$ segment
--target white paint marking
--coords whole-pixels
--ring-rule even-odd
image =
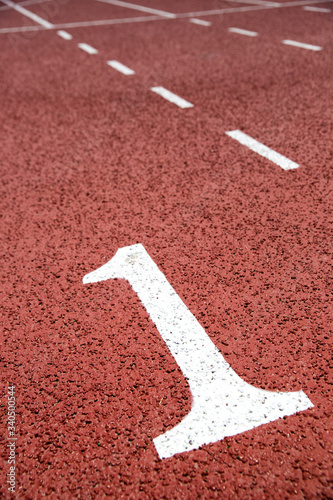
[[[58,36],[59,36],[65,40],[72,40],[72,38],[73,38],[71,34],[67,33],[66,31],[60,30],[58,31],[57,32]]]
[[[327,8],[314,7],[308,6],[303,7],[304,10],[314,12],[328,13],[332,11],[331,10]]]
[[[229,32],[235,33],[247,36],[254,37],[258,36],[258,33],[253,31],[250,31],[242,29],[231,27],[227,30],[229,30]]]
[[[115,60],[111,60],[113,61],[107,61],[107,63],[109,66],[125,75],[134,75],[135,73],[136,72],[121,63]]]
[[[322,47],[314,45],[308,44],[303,43],[301,42],[290,40],[283,40],[282,43],[286,45],[293,46],[300,48],[301,48],[314,51],[321,51],[322,49]]]
[[[193,107],[193,104],[185,100],[173,93],[163,87],[157,86],[159,87],[155,87],[151,88],[151,90],[162,97],[170,102],[175,104],[181,108],[184,109]]]
[[[39,16],[29,11],[23,7],[18,4],[16,4],[10,0],[0,0],[7,6],[12,8],[21,14],[29,18],[38,24],[42,26],[47,29],[50,29],[54,27],[54,25],[45,20]]]
[[[161,459],[180,453],[196,449],[205,444],[209,444],[254,428],[261,425],[312,407],[314,406],[303,391],[279,393],[255,388],[241,379],[226,361],[208,336],[203,328],[185,305],[141,244],[137,244],[119,249],[110,261],[98,269],[86,275],[83,279],[83,283],[94,283],[114,278],[127,279],[140,299],[187,380],[192,394],[192,405],[190,413],[175,427],[154,439],[154,444]]]
[[[204,20],[193,18],[192,17],[189,21],[194,24],[199,25],[206,26],[208,26],[206,27],[211,26],[212,23]]]
[[[139,11],[158,15],[163,17],[170,18],[174,18],[177,16],[176,15],[172,13],[151,8],[118,0],[98,0],[98,1],[106,3],[113,5],[130,9]]]
[[[236,140],[243,145],[262,156],[271,161],[285,170],[298,169],[299,165],[280,154],[271,149],[244,133],[238,130],[233,131],[226,132],[226,134]]]
[[[91,46],[85,43],[78,43],[78,47],[82,50],[86,52],[91,55],[97,54],[98,52],[98,50]]]

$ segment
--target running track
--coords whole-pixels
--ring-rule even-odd
[[[332,204],[333,142],[332,109],[333,4],[329,1],[289,1],[149,0],[130,2],[88,0],[0,1],[1,181],[1,498],[129,498],[324,499],[333,497],[332,479]],[[119,249],[140,243],[167,281],[195,319],[234,373],[254,388],[283,393],[301,391],[311,403],[307,408],[167,458],[160,458],[153,440],[176,426],[190,413],[193,395],[181,361],[177,361],[153,312],[158,297],[147,295],[146,303],[125,276],[85,285],[82,278],[109,261]],[[9,426],[8,386],[15,388],[15,425]],[[133,278],[143,285],[153,280],[153,263],[147,272],[140,268]],[[15,493],[9,492],[10,452],[15,448]],[[184,322],[166,302],[167,319],[174,328]],[[187,353],[192,332],[176,347]],[[198,362],[195,355],[186,368],[191,370]],[[125,261],[135,265],[135,254]]]

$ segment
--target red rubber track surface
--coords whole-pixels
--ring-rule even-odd
[[[188,18],[68,29],[74,40],[64,41],[53,29],[21,33],[0,33],[1,255],[1,498],[141,498],[320,499],[333,497],[332,480],[332,201],[333,147],[332,100],[333,13],[308,12],[297,6],[202,17],[213,24],[208,27],[191,24]],[[83,286],[82,277],[111,259],[118,248],[141,242],[168,280],[238,375],[253,386],[269,390],[290,391],[303,390],[315,407],[187,453],[160,460],[152,439],[175,426],[191,409],[191,393],[181,371],[128,281],[114,280]],[[145,14],[89,0],[63,2],[50,21],[55,24],[85,20],[138,17]],[[285,171],[224,134],[237,128],[301,165],[297,170]],[[16,492],[8,493],[7,384],[16,385]],[[246,4],[199,1],[171,2],[147,0],[139,4],[171,12],[191,12]],[[150,87],[161,85],[195,105],[185,111],[150,91]],[[1,10],[1,27],[35,25],[15,11]],[[114,58],[137,72],[128,78],[105,64]],[[282,44],[284,38],[321,46],[319,53]],[[259,32],[253,39],[227,31],[230,26]],[[93,57],[76,46],[84,41],[100,51]],[[40,4],[25,7],[46,19]],[[318,5],[333,9],[329,2]]]

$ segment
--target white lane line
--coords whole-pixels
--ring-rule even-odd
[[[314,51],[321,51],[322,49],[322,47],[314,45],[308,44],[303,43],[301,42],[290,40],[283,40],[282,43],[286,45],[293,46],[300,48],[301,48]]]
[[[314,12],[318,12],[327,13],[331,12],[331,10],[326,8],[316,7],[307,6],[303,7],[304,10]]]
[[[226,134],[248,148],[262,156],[271,161],[285,170],[289,170],[298,168],[300,166],[298,164],[271,149],[244,133],[239,130],[232,131],[226,132]]]
[[[155,87],[151,88],[151,90],[162,97],[170,102],[175,104],[181,108],[184,109],[193,107],[193,104],[185,100],[173,93],[163,87],[157,86],[159,87]]]
[[[57,32],[58,36],[59,36],[65,40],[72,40],[72,38],[73,38],[71,34],[67,33],[66,31],[60,30],[58,31]]]
[[[134,75],[135,73],[136,72],[121,63],[115,60],[110,60],[112,61],[107,61],[107,63],[109,66],[125,75]]]
[[[274,2],[262,0],[234,0],[236,4],[237,3],[241,3],[254,5],[269,6],[281,6],[282,4],[278,2]]]
[[[78,47],[82,50],[86,52],[91,55],[97,54],[98,52],[98,50],[91,46],[85,43],[78,43]]]
[[[235,33],[247,36],[254,37],[258,36],[258,33],[253,31],[246,30],[232,27],[228,28],[229,32]]]
[[[168,18],[175,18],[176,16],[175,14],[168,12],[143,6],[122,1],[118,0],[98,0],[98,1],[106,3],[117,6],[126,8],[143,12],[157,15]]]
[[[23,7],[18,4],[16,4],[10,0],[0,0],[7,6],[12,8],[24,16],[29,18],[38,24],[39,24],[45,28],[48,29],[54,28],[54,25],[37,15],[29,11]]]
[[[210,22],[199,19],[193,18],[192,17],[189,21],[194,24],[199,25],[206,26],[210,26],[213,24]]]

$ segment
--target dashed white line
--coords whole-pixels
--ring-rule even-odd
[[[159,87],[155,87],[151,88],[151,90],[162,97],[170,102],[175,104],[181,108],[184,109],[194,107],[192,106],[194,105],[173,93],[163,87],[157,86]]]
[[[226,134],[248,148],[262,156],[271,161],[285,170],[289,170],[298,168],[300,166],[298,164],[271,149],[244,133],[239,130],[232,131],[226,132]]]
[[[321,51],[322,49],[322,47],[314,45],[304,43],[296,41],[290,40],[283,40],[282,43],[286,45],[294,46],[300,48],[302,48],[308,50],[317,51]]]
[[[57,31],[58,36],[59,36],[65,40],[72,40],[72,35],[65,31],[61,30],[58,30],[60,31]]]
[[[91,55],[97,54],[98,52],[98,50],[88,44],[84,43],[78,43],[78,47],[82,50],[86,52]]]
[[[115,60],[110,60],[112,61],[107,61],[107,63],[109,66],[125,75],[134,75],[135,73],[136,72],[121,63]]]
[[[175,14],[168,12],[143,6],[122,1],[118,0],[97,0],[99,1],[117,6],[139,11],[153,14],[168,18],[175,18],[176,16]]]
[[[204,20],[193,18],[192,17],[189,21],[194,24],[205,26],[207,26],[207,27],[212,25],[212,23]]]
[[[23,7],[18,4],[16,4],[10,0],[0,0],[7,6],[12,8],[24,16],[29,18],[38,24],[42,26],[47,29],[51,29],[54,28],[54,25],[37,15],[29,11]]]
[[[314,12],[318,12],[327,13],[331,12],[331,10],[327,8],[316,7],[306,6],[302,8],[305,9],[303,10]]]
[[[254,37],[258,36],[258,33],[253,31],[246,30],[232,27],[228,28],[229,32],[235,33],[247,36]]]

